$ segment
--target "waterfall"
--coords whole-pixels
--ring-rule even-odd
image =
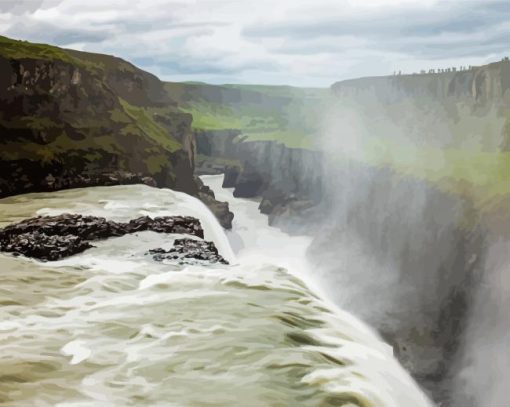
[[[145,254],[150,248],[171,246],[174,239],[183,235],[160,234],[146,231],[94,243],[94,248],[60,261],[43,263],[0,253],[3,306],[0,310],[0,328],[5,357],[0,362],[0,371],[9,373],[0,382],[0,395],[3,405],[80,406],[112,405],[189,406],[195,405],[242,406],[287,405],[313,406],[428,407],[430,402],[393,356],[393,351],[372,329],[347,312],[336,308],[314,284],[313,266],[306,261],[305,254],[311,238],[302,236],[292,237],[267,225],[267,219],[257,212],[258,202],[233,198],[230,190],[221,190],[221,177],[204,178],[221,199],[227,199],[236,213],[233,229],[225,235],[209,211],[195,199],[176,192],[137,185],[93,188],[16,196],[0,200],[4,224],[39,214],[78,213],[125,221],[139,216],[192,215],[199,218],[205,230],[205,238],[214,241],[222,254],[232,261],[232,265],[158,263]]]

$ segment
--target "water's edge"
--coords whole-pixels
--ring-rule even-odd
[[[221,189],[221,177],[204,177],[219,198],[230,202],[236,215],[232,231],[225,234],[208,209],[196,199],[183,194],[139,185],[89,188],[18,196],[0,200],[0,225],[39,214],[70,212],[102,216],[115,220],[127,220],[138,216],[189,215],[198,217],[203,224],[206,239],[214,241],[221,254],[233,262],[233,266],[184,266],[173,264],[158,264],[145,254],[149,248],[169,246],[178,235],[164,235],[146,232],[106,240],[84,253],[61,261],[44,263],[1,254],[0,297],[0,357],[0,402],[7,406],[128,406],[199,406],[204,405],[285,406],[289,405],[312,406],[356,405],[361,406],[430,406],[429,402],[392,356],[392,351],[367,327],[351,315],[338,310],[307,287],[304,252],[310,242],[308,237],[291,237],[269,226],[254,201],[234,199],[230,191]]]

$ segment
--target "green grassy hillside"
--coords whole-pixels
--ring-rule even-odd
[[[330,95],[329,89],[299,88],[283,86],[235,85],[212,85],[197,83],[166,83],[165,88],[170,96],[177,101],[182,111],[187,112],[193,115],[193,128],[201,130],[216,130],[235,129],[240,131],[247,140],[277,140],[291,147],[313,148],[319,129],[320,115],[328,102]]]
[[[191,117],[178,109],[175,102],[165,91],[162,83],[154,76],[121,59],[112,56],[74,51],[43,44],[37,44],[0,37],[0,169],[2,173],[0,195],[43,188],[46,176],[75,177],[79,174],[113,171],[125,171],[154,177],[160,185],[171,186],[179,184],[184,188],[193,188],[193,157],[190,149]]]
[[[353,125],[351,138],[342,139],[342,134],[338,134],[338,144],[345,148],[348,157],[373,166],[393,169],[396,175],[409,176],[429,182],[443,190],[466,198],[482,214],[497,215],[499,219],[510,219],[506,214],[510,191],[510,61],[505,60],[458,72],[358,79],[340,82],[333,85],[338,117],[350,118]]]

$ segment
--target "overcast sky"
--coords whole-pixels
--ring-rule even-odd
[[[478,65],[510,55],[510,0],[467,0],[447,1],[425,0],[120,0],[0,0],[0,33],[14,38],[55,44],[59,46],[120,56],[166,80],[189,80],[216,83],[244,83],[287,84],[301,86],[328,86],[337,80],[372,75],[385,75],[397,70],[412,72],[424,69],[464,65]]]

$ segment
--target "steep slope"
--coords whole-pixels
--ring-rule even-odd
[[[227,173],[226,185],[235,188],[235,195],[249,197],[259,196],[263,198],[262,211],[270,215],[270,222],[306,210],[315,205],[320,196],[321,158],[317,151],[322,113],[331,102],[332,95],[329,89],[307,88],[297,88],[284,86],[230,85],[211,85],[200,83],[165,83],[165,89],[178,101],[180,109],[193,115],[192,125],[197,144],[197,173],[204,174]]]
[[[489,381],[480,377],[494,365],[509,366],[507,357],[502,360],[501,339],[509,335],[508,325],[497,311],[509,302],[504,249],[510,243],[510,218],[508,214],[510,166],[509,143],[510,61],[503,61],[459,72],[356,79],[337,83],[331,87],[337,98],[329,118],[329,137],[324,137],[326,191],[325,195],[331,210],[325,213],[328,223],[312,244],[311,255],[320,265],[320,278],[339,304],[356,312],[375,326],[393,346],[400,360],[433,395],[440,405],[457,406],[503,405],[486,401],[504,393],[508,369],[504,367]]]
[[[335,145],[348,152],[352,158],[377,166],[388,166],[399,172],[430,182],[442,189],[469,198],[476,208],[488,214],[497,212],[503,198],[510,194],[509,179],[510,173],[510,61],[505,59],[499,62],[462,71],[436,74],[412,75],[360,79],[338,82],[331,87],[337,98],[335,114],[351,118],[351,128],[339,132]],[[346,135],[346,130],[356,135],[356,142]],[[337,123],[332,122],[331,127],[335,128]]]
[[[228,85],[211,85],[199,83],[166,83],[165,88],[178,102],[181,110],[193,114],[193,127],[199,134],[229,130],[238,131],[248,141],[272,140],[280,142],[290,147],[313,147],[313,141],[317,131],[318,119],[330,93],[328,89],[310,88],[299,88],[284,86]]]
[[[179,110],[176,103],[163,88],[163,84],[154,76],[116,57],[62,49],[48,45],[31,43],[0,37],[0,131],[2,135],[0,150],[0,197],[24,192],[43,191],[73,187],[143,182],[182,191],[211,200],[194,178],[195,141],[191,128],[192,116]],[[226,207],[222,207],[220,217],[231,217]]]

